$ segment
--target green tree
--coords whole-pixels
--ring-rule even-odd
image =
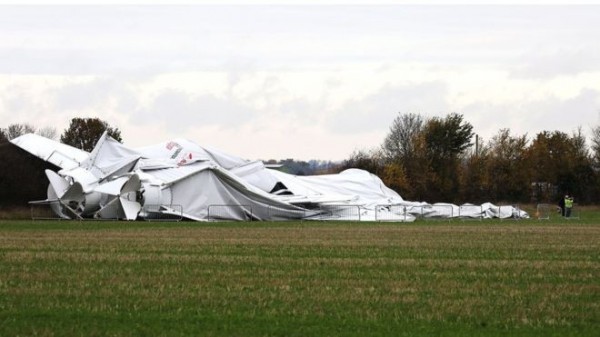
[[[592,137],[591,139],[592,143],[591,145],[592,155],[594,162],[596,168],[600,169],[600,126],[595,126],[597,127],[592,128]]]
[[[69,127],[64,132],[61,136],[61,142],[89,152],[92,151],[96,143],[103,133],[106,130],[111,137],[120,142],[122,142],[121,134],[118,128],[113,128],[108,125],[108,123],[97,118],[73,118],[70,123]]]
[[[424,129],[427,151],[430,157],[436,159],[454,158],[472,146],[471,140],[474,135],[473,130],[473,126],[469,123],[463,120],[463,116],[460,114],[453,113],[448,115],[443,119],[435,117],[429,120],[426,124]]]
[[[474,135],[472,125],[464,120],[461,114],[452,113],[443,118],[433,118],[427,121],[425,125],[422,133],[425,156],[431,168],[431,172],[428,177],[431,200],[457,201],[459,194],[460,159],[467,149],[472,146],[471,140]]]

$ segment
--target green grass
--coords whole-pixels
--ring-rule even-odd
[[[521,221],[444,221],[407,224],[295,222],[281,223],[152,223],[144,222],[0,221],[0,336],[294,336],[598,336],[600,328],[600,221],[593,211],[579,220]]]

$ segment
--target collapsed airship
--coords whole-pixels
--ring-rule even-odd
[[[46,200],[31,203],[49,205],[58,217],[68,219],[123,219],[127,220],[175,218],[200,221],[217,220],[309,220],[414,221],[417,216],[446,218],[451,217],[488,218],[493,217],[528,217],[527,213],[512,207],[498,207],[491,204],[473,205],[430,204],[406,201],[397,193],[389,188],[376,176],[363,170],[349,169],[337,174],[310,176],[294,176],[269,167],[261,161],[251,161],[184,139],[176,139],[150,146],[135,149],[125,146],[104,133],[90,153],[34,134],[26,134],[10,141],[14,144],[61,169],[57,172],[46,170],[49,183]]]

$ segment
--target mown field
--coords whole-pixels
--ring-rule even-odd
[[[295,222],[289,223],[196,223],[0,221],[0,336],[423,336],[600,336],[600,221],[597,217],[578,220],[524,221],[417,222],[412,224]]]

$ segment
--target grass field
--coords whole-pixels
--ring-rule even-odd
[[[290,223],[196,223],[0,221],[0,336],[406,336],[600,336],[600,219],[589,217],[581,220],[522,221],[420,222],[411,224],[294,222]]]

